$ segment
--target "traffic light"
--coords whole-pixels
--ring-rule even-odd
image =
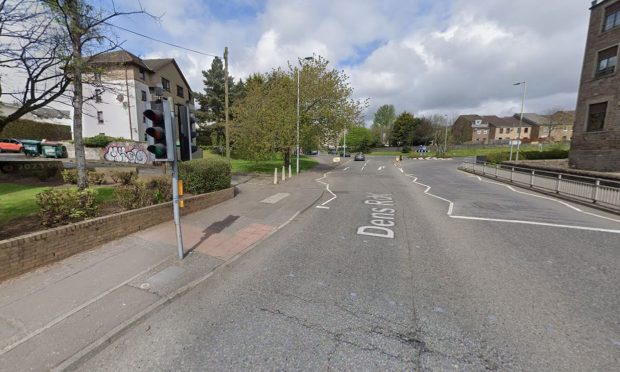
[[[181,161],[187,161],[192,159],[192,153],[197,152],[197,147],[193,143],[197,134],[195,126],[196,120],[194,114],[190,111],[188,107],[179,106],[179,118],[180,154]]]
[[[151,108],[144,111],[144,116],[152,123],[146,130],[149,144],[147,150],[155,155],[155,158],[160,161],[174,161],[175,157],[174,134],[174,129],[172,125],[172,120],[168,101],[164,100],[150,102]]]

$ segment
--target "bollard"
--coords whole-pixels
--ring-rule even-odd
[[[598,201],[600,182],[602,180],[598,179],[597,179],[594,186],[592,194],[592,198],[594,204],[595,203]]]
[[[560,186],[562,179],[562,174],[558,174],[558,176],[556,184],[556,189],[555,191],[558,195],[560,192]]]
[[[292,178],[292,168],[291,164],[289,164],[288,173],[289,179]]]
[[[278,181],[278,170],[276,167],[274,170],[274,185],[277,185]]]
[[[285,181],[286,177],[285,168],[284,164],[282,167],[282,181]]]
[[[530,180],[530,185],[529,183],[530,188],[533,187],[534,184],[535,170],[533,170],[531,171]]]

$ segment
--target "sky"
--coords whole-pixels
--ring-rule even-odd
[[[328,59],[335,68],[344,70],[349,77],[356,98],[371,100],[365,117],[370,123],[377,108],[384,104],[394,104],[398,113],[406,110],[417,115],[446,114],[453,117],[459,114],[486,114],[509,115],[520,111],[522,86],[512,86],[515,82],[528,81],[525,112],[545,113],[553,109],[574,109],[583,57],[589,12],[590,0],[256,0],[115,0],[116,7],[126,10],[142,6],[158,20],[140,14],[114,20],[117,25],[213,55],[222,55],[225,45],[229,48],[231,76],[244,79],[251,73],[268,71],[307,56],[320,55]],[[213,57],[177,49],[139,37],[118,29],[113,29],[125,49],[143,58],[175,57],[194,91],[201,91],[203,87],[201,71],[209,68]],[[111,0],[96,0],[104,6],[111,4]]]

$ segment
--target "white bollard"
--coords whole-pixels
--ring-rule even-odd
[[[292,179],[292,168],[291,164],[289,164],[288,173],[289,180],[291,177]]]
[[[276,167],[274,170],[274,185],[277,185],[278,181],[278,170]]]
[[[282,181],[285,181],[286,177],[285,168],[284,164],[282,167]]]

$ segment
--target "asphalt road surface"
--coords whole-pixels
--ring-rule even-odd
[[[329,188],[322,199],[226,270],[145,320],[81,367],[85,370],[441,370],[556,370],[605,371],[618,370],[620,359],[620,217],[489,182],[456,170],[457,161],[406,161],[399,165],[390,158],[368,158],[367,162],[348,162],[316,181],[316,188]]]

